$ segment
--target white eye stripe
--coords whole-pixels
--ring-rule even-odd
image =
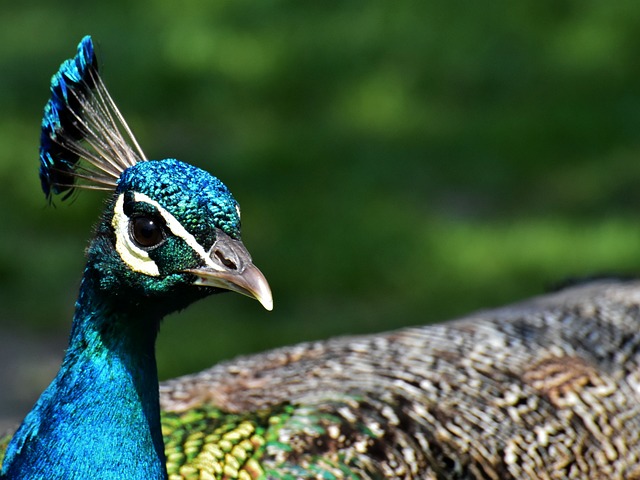
[[[132,242],[129,232],[129,218],[124,212],[123,206],[124,204],[124,194],[121,194],[116,201],[112,223],[116,237],[116,250],[124,262],[134,271],[152,276],[160,276],[157,264],[151,259],[146,251],[140,248]]]
[[[124,262],[134,271],[152,276],[159,276],[160,274],[158,266],[145,250],[139,247],[132,241],[129,231],[129,218],[124,212],[124,194],[121,194],[116,201],[112,223],[116,236],[116,250]],[[215,264],[205,250],[196,240],[180,223],[176,218],[157,202],[146,195],[134,191],[134,201],[139,202],[144,202],[155,207],[164,221],[166,226],[174,236],[181,238],[199,255],[207,266],[216,270],[223,270],[222,266]]]
[[[160,215],[164,220],[167,227],[173,235],[182,239],[200,256],[207,266],[216,270],[224,270],[222,267],[214,263],[208,254],[204,249],[197,241],[193,235],[188,232],[176,218],[157,202],[146,195],[138,192],[134,192],[134,200],[137,202],[145,202],[155,207]]]

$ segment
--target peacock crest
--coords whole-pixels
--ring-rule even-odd
[[[63,62],[51,81],[50,90],[51,96],[45,107],[41,127],[40,150],[40,177],[43,191],[49,200],[55,195],[64,194],[63,200],[69,197],[75,188],[113,190],[124,170],[145,159],[143,152],[105,86],[98,70],[98,64],[91,36],[85,36],[79,44],[76,56]]]

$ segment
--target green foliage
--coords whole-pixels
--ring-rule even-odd
[[[83,263],[82,251],[101,206],[102,195],[85,191],[69,204],[47,209],[36,178],[38,130],[49,78],[86,32],[96,39],[106,82],[149,157],[174,156],[212,171],[223,179],[243,206],[244,240],[274,290],[275,311],[269,314],[244,298],[229,295],[207,300],[167,320],[160,337],[159,362],[162,377],[189,372],[228,357],[296,341],[431,322],[535,294],[564,277],[635,271],[639,264],[637,253],[640,163],[640,66],[638,62],[640,5],[630,1],[478,2],[253,2],[243,1],[51,2],[37,1],[3,7],[0,32],[0,181],[3,187],[0,209],[0,324],[30,331],[67,331]]]

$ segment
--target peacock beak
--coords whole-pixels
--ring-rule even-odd
[[[273,302],[271,290],[265,277],[262,273],[252,262],[250,254],[240,240],[236,240],[219,231],[215,242],[209,251],[206,264],[199,268],[186,270],[197,276],[194,285],[220,288],[243,294],[257,300],[270,312],[273,308]]]

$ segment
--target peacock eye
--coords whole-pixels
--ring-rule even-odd
[[[131,219],[130,224],[130,230],[132,239],[142,248],[151,248],[160,244],[164,239],[164,234],[162,228],[158,222],[152,218],[144,216],[138,216]]]

